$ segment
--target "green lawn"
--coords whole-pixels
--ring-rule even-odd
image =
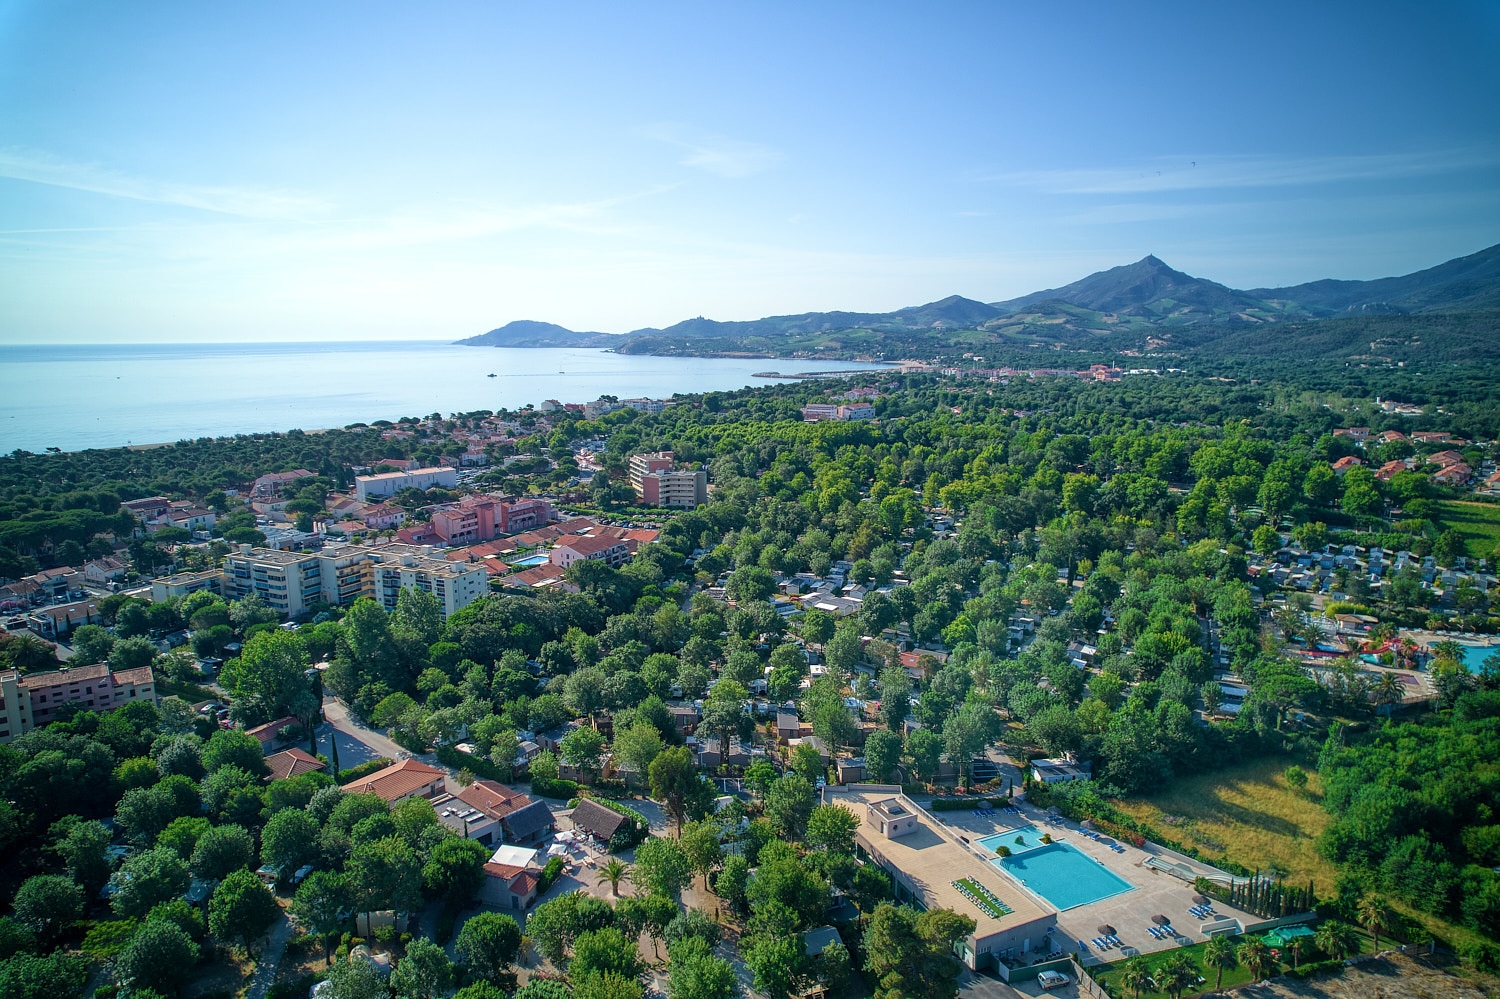
[[[1456,530],[1464,537],[1468,556],[1490,558],[1500,540],[1500,505],[1474,502],[1442,501],[1437,504],[1439,509],[1439,518],[1444,526]]]
[[[1178,954],[1184,954],[1191,958],[1204,981],[1197,991],[1201,992],[1213,990],[1218,971],[1204,968],[1202,958],[1207,942],[1181,948],[1172,948],[1144,956],[1144,960],[1152,972]],[[1119,976],[1130,960],[1123,960],[1089,970],[1090,974],[1116,999],[1134,999],[1134,995],[1118,985]],[[1224,971],[1222,988],[1227,989],[1252,982],[1250,973],[1242,966]],[[1373,941],[1361,931],[1357,931],[1361,953],[1373,953]],[[1168,999],[1165,993],[1148,990],[1141,992],[1141,999]],[[1300,960],[1301,965],[1320,959],[1321,955],[1309,946],[1309,953]],[[1234,941],[1237,946],[1249,937],[1235,937]],[[1288,960],[1277,973],[1292,967]]]

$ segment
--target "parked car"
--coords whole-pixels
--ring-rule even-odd
[[[1066,986],[1072,981],[1068,975],[1055,971],[1047,970],[1039,973],[1037,979],[1040,986],[1045,990]]]

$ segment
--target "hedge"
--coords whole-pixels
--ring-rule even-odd
[[[341,786],[351,783],[359,779],[384,769],[393,763],[389,758],[378,758],[348,769],[339,771],[336,777],[336,783]]]
[[[951,811],[975,808],[981,804],[987,804],[997,808],[1007,807],[1011,801],[1004,796],[987,798],[979,797],[957,798],[959,797],[933,798],[928,807],[930,811]]]
[[[539,777],[533,777],[531,781],[532,791],[539,796],[565,800],[577,796],[579,788],[578,782],[564,779],[551,779]]]

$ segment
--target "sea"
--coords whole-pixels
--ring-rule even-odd
[[[325,429],[404,417],[521,407],[548,399],[582,403],[604,396],[657,398],[775,383],[757,375],[775,370],[787,374],[883,369],[872,363],[751,358],[687,358],[628,355],[595,349],[534,349],[475,347],[430,341],[298,343],[0,345],[0,454],[56,448],[67,451],[272,431]]]

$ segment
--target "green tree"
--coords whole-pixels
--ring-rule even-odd
[[[353,894],[344,875],[327,871],[315,871],[298,886],[291,908],[299,921],[314,932],[325,935],[332,934],[340,925],[340,915],[353,907]]]
[[[916,776],[929,783],[936,777],[943,750],[943,739],[929,728],[921,728],[911,733],[906,740],[906,750]]]
[[[700,938],[694,937],[684,941],[683,945],[670,950],[671,963],[668,980],[668,994],[671,999],[735,999],[739,990],[733,967],[725,960],[714,955],[707,943]]]
[[[648,777],[650,765],[664,748],[663,738],[655,726],[645,721],[637,721],[631,726],[616,734],[613,749],[616,759],[621,770],[639,777]]]
[[[1179,999],[1184,991],[1196,984],[1198,977],[1197,969],[1190,958],[1181,953],[1170,956],[1158,969],[1152,980],[1159,990],[1165,992],[1173,999]]]
[[[813,786],[803,777],[791,772],[773,782],[766,791],[764,802],[764,811],[781,836],[791,840],[801,840],[813,807]]]
[[[494,980],[500,979],[514,962],[521,946],[521,932],[515,920],[506,913],[482,912],[464,921],[454,951],[472,977]]]
[[[253,839],[245,829],[237,825],[230,824],[211,828],[199,839],[191,855],[190,869],[195,876],[209,880],[218,880],[226,877],[232,872],[248,868],[255,853]]]
[[[220,674],[220,683],[232,694],[247,717],[265,722],[288,714],[300,695],[310,690],[305,673],[310,663],[304,640],[298,632],[274,629],[253,635],[245,642],[239,657],[228,661]]]
[[[905,907],[881,905],[874,912],[864,939],[866,954],[866,970],[877,984],[876,999],[896,999],[900,997],[923,997],[927,999],[953,999],[957,991],[957,979],[964,966],[954,955],[955,945],[975,930],[974,920],[942,908],[920,913]]]
[[[680,831],[685,819],[695,814],[703,814],[711,804],[714,794],[714,787],[699,774],[691,752],[686,746],[664,748],[648,767],[652,797],[662,802]]]
[[[664,895],[677,900],[693,874],[689,857],[676,840],[654,837],[637,846],[632,877],[634,882],[649,893]]]
[[[127,860],[111,879],[114,889],[110,900],[111,908],[120,916],[144,917],[156,905],[180,896],[187,890],[190,880],[188,865],[172,850],[165,847],[158,847],[137,854]]]
[[[681,832],[678,842],[686,855],[693,870],[704,878],[704,886],[707,891],[710,873],[719,865],[724,857],[720,843],[720,828],[713,820],[702,820],[686,825]]]
[[[1247,968],[1256,982],[1269,977],[1275,971],[1277,963],[1266,944],[1258,938],[1252,938],[1238,945],[1235,953],[1240,964]]]
[[[393,970],[391,977],[391,987],[394,994],[401,999],[431,999],[444,994],[449,987],[452,979],[452,967],[442,947],[424,937],[417,937],[407,945],[406,952]]]
[[[834,853],[852,856],[854,851],[854,835],[859,826],[859,818],[849,809],[837,803],[814,806],[807,822],[805,840],[807,846],[812,849],[822,849]]]
[[[256,777],[264,777],[268,772],[264,759],[264,751],[260,742],[246,732],[238,729],[229,729],[216,732],[204,747],[202,755],[203,768],[211,775],[225,767],[236,767]]]
[[[363,961],[342,961],[329,966],[326,979],[331,984],[327,993],[328,999],[390,999],[391,994],[387,984],[372,963]]]
[[[1378,951],[1381,933],[1389,931],[1391,923],[1390,911],[1383,897],[1368,892],[1359,899],[1356,905],[1356,914],[1358,921],[1372,936],[1374,950]]]
[[[742,913],[745,909],[746,895],[749,879],[749,863],[743,855],[732,854],[724,858],[723,865],[715,882],[715,892],[734,910]]]
[[[16,918],[40,938],[49,939],[82,916],[85,899],[83,890],[70,878],[58,875],[36,875],[23,881],[12,902]]]
[[[600,733],[591,728],[579,727],[571,731],[564,737],[559,746],[560,753],[564,760],[585,774],[597,775],[606,741]]]
[[[1214,969],[1217,974],[1214,992],[1221,991],[1224,972],[1238,966],[1238,959],[1235,954],[1235,949],[1229,937],[1222,935],[1217,935],[1210,938],[1203,951],[1203,960],[1205,968]]]
[[[611,894],[615,897],[619,897],[619,884],[623,881],[629,881],[631,877],[630,867],[618,858],[612,857],[599,869],[597,883],[601,884],[608,883],[611,889]]]
[[[1151,968],[1144,957],[1136,957],[1128,962],[1121,972],[1120,981],[1121,988],[1130,990],[1135,998],[1139,999],[1142,992],[1153,983]]]
[[[1329,958],[1335,960],[1342,960],[1358,951],[1358,938],[1353,928],[1346,923],[1330,919],[1319,924],[1314,935],[1314,943],[1321,952]]]
[[[872,732],[867,738],[865,746],[865,756],[866,768],[871,778],[878,782],[889,782],[899,761],[902,750],[901,737],[894,732],[882,729]]]
[[[44,956],[27,953],[17,953],[0,961],[0,994],[10,999],[82,999],[89,974],[88,961],[58,951]]]
[[[100,822],[82,820],[73,815],[53,824],[52,833],[57,838],[53,848],[62,858],[71,879],[81,885],[87,894],[93,895],[107,882],[110,871],[110,862],[105,851],[112,839],[111,831]]]
[[[135,994],[149,990],[165,995],[174,995],[192,976],[199,949],[184,930],[173,922],[162,920],[146,922],[121,952],[115,963],[115,975],[118,982]]]
[[[386,837],[362,843],[354,848],[348,867],[351,885],[355,887],[360,905],[366,910],[393,909],[400,911],[414,911],[420,904],[422,880],[422,866],[419,858],[411,846],[398,836]]]
[[[569,964],[569,973],[576,978],[586,978],[592,974],[616,974],[627,980],[634,980],[642,969],[636,942],[628,939],[615,927],[605,927],[598,930],[581,932],[574,941],[573,956]]]
[[[250,941],[263,935],[280,916],[280,909],[271,893],[251,871],[242,868],[227,874],[215,889],[208,906],[208,924],[210,932],[220,941],[238,940],[248,948]]]
[[[272,869],[289,874],[316,860],[318,855],[318,827],[316,822],[307,812],[297,808],[286,808],[273,814],[262,831],[260,857],[262,864]]]
[[[423,884],[430,893],[453,904],[465,903],[477,895],[484,882],[484,865],[489,857],[489,851],[477,841],[449,835],[437,843],[431,850],[427,861],[422,870]]]

